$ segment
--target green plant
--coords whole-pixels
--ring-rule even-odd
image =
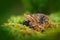
[[[29,28],[28,26],[25,26],[25,25],[20,24],[22,23],[23,21],[20,20],[24,20],[24,17],[23,16],[19,16],[19,18],[22,18],[23,17],[23,19],[18,19],[15,15],[12,19],[11,18],[9,19],[10,21],[8,21],[8,23],[5,23],[0,27],[0,40],[60,40],[60,26],[59,25],[58,26],[52,26],[52,28],[46,29],[42,34],[41,32],[38,32]],[[55,23],[55,25],[60,24],[60,18],[59,17],[60,14],[58,13],[57,14],[52,14],[48,16],[50,18],[50,21],[52,21],[53,24]],[[57,19],[55,19],[57,17]],[[17,22],[16,20],[18,20]],[[15,20],[15,19],[17,19]],[[54,16],[53,15],[54,15]],[[15,18],[15,19],[14,19]],[[56,20],[57,20],[57,21]],[[16,22],[15,21],[16,21]],[[21,23],[20,22],[21,22]]]

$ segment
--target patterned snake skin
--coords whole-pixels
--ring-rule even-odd
[[[42,31],[49,27],[49,20],[47,15],[43,14],[32,14],[30,15],[24,14],[25,18],[24,23],[23,21],[23,25],[30,26],[28,27],[37,31]]]

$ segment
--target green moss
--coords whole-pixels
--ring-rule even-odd
[[[60,13],[57,14],[53,14],[49,15],[50,20],[52,23],[53,25],[55,22],[55,26],[52,26],[52,28],[46,29],[43,33],[39,32],[36,31],[31,29],[28,27],[24,25],[22,25],[22,23],[24,19],[24,18],[25,17],[21,16],[16,17],[18,16],[14,16],[9,19],[8,18],[8,23],[4,23],[0,28],[0,40],[60,40],[60,25],[58,25],[60,22],[59,23],[60,19],[58,14]],[[56,17],[57,17],[57,18],[56,19]],[[57,20],[57,21],[56,22],[56,20]],[[59,26],[56,26],[57,25]]]

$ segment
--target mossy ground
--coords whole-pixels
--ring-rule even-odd
[[[43,33],[39,32],[36,31],[29,28],[28,26],[22,25],[23,19],[24,21],[24,16],[15,16],[17,17],[13,16],[9,19],[8,18],[8,22],[3,24],[0,29],[1,29],[0,32],[0,40],[60,40],[60,20],[59,16],[60,18],[60,13],[51,13],[53,14],[47,16],[49,17],[51,23],[55,25],[51,27],[53,28],[46,29]]]

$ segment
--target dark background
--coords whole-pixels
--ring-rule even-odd
[[[24,10],[24,6],[23,8],[22,4],[20,0],[0,0],[0,24],[2,24],[2,23],[7,21],[8,18],[12,15],[20,15]]]

